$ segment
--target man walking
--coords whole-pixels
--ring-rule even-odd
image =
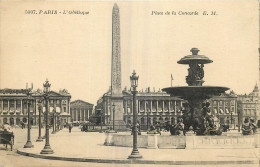
[[[69,133],[71,133],[72,125],[73,124],[69,124]]]

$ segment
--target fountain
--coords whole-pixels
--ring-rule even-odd
[[[198,55],[199,50],[196,48],[191,49],[192,54],[184,57],[177,63],[182,64],[189,64],[188,75],[186,79],[188,86],[180,86],[165,88],[162,90],[173,96],[179,97],[187,101],[183,106],[184,108],[182,118],[179,119],[179,124],[175,125],[173,132],[176,132],[175,135],[168,135],[162,134],[162,135],[151,133],[139,135],[137,136],[138,140],[138,148],[161,149],[186,149],[217,148],[225,149],[236,148],[255,148],[259,147],[259,139],[257,135],[243,135],[240,133],[232,133],[232,135],[222,134],[221,127],[216,125],[218,121],[217,118],[212,116],[209,107],[210,103],[205,101],[213,96],[217,96],[229,89],[228,87],[210,86],[203,86],[204,70],[203,71],[204,64],[212,63],[213,61],[207,57],[202,55]],[[106,137],[104,145],[112,146],[133,147],[133,136],[129,133],[106,133]],[[180,133],[184,127],[184,132],[187,131],[186,135]],[[192,131],[196,132],[196,136]]]
[[[183,117],[185,128],[187,131],[191,126],[197,135],[221,135],[221,129],[215,124],[209,108],[209,102],[204,102],[208,99],[214,96],[218,96],[222,93],[230,89],[226,87],[212,86],[203,86],[204,80],[203,81],[204,75],[204,64],[208,64],[214,62],[207,57],[203,55],[198,55],[199,50],[196,48],[191,48],[192,55],[187,55],[177,62],[179,64],[188,64],[189,66],[188,72],[188,76],[186,76],[186,82],[189,86],[182,86],[170,87],[161,89],[166,92],[172,96],[178,97],[188,101],[188,106],[185,107],[186,111]]]

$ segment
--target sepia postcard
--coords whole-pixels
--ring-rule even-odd
[[[30,167],[135,166],[259,166],[260,158],[260,83],[259,0],[198,0],[146,1],[90,1],[80,0],[76,1],[18,0],[0,0],[0,167]]]

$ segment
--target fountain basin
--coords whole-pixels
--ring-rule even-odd
[[[240,135],[232,136],[227,135],[217,136],[197,136],[193,135],[179,136],[164,135],[160,135],[154,134],[156,135],[138,135],[137,144],[138,148],[159,149],[192,149],[194,148],[199,149],[206,148],[204,149],[213,148],[223,149],[238,148],[259,148],[259,134],[253,135],[244,136]],[[104,145],[114,146],[129,147],[133,147],[133,136],[129,134],[116,134],[106,133],[106,139]]]
[[[195,98],[206,99],[210,98],[213,96],[218,96],[222,93],[230,89],[226,87],[214,86],[178,86],[176,87],[170,87],[162,89],[162,90],[166,92],[172,96],[176,96],[185,99],[197,99]]]

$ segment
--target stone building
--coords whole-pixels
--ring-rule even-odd
[[[209,100],[211,105],[211,110],[213,114],[217,114],[216,115],[219,119],[221,124],[224,125],[230,125],[231,128],[236,128],[238,124],[239,126],[238,119],[238,112],[237,107],[238,103],[237,98],[238,98],[236,94],[232,93],[234,92],[232,90],[229,94],[225,93],[220,95],[221,96],[216,96],[212,98]]]
[[[137,104],[137,120],[142,125],[142,129],[146,129],[147,125],[156,124],[154,123],[159,122],[162,124],[167,122],[176,123],[178,118],[183,114],[182,111],[184,100],[176,97],[172,97],[168,94],[160,90],[155,92],[155,90],[151,91],[149,87],[144,91],[139,91],[136,96]],[[211,109],[212,113],[217,115],[220,120],[222,124],[231,124],[231,112],[233,121],[232,122],[233,126],[238,124],[237,103],[237,96],[232,93],[228,94],[223,94],[219,96],[214,97],[209,100],[211,104]],[[111,102],[111,95],[110,91],[106,92],[97,102],[96,110],[101,110],[102,114],[102,118],[103,124],[108,124],[112,121],[111,112],[113,112],[113,105]],[[133,121],[133,107],[132,96],[131,92],[126,90],[122,91],[123,97],[122,96],[123,104],[124,120],[127,124],[131,124]]]
[[[70,108],[71,122],[84,122],[89,121],[89,119],[92,114],[93,107],[94,105],[90,103],[86,102],[82,100],[75,100],[70,103]]]
[[[240,118],[241,124],[246,119],[244,118],[248,118],[256,120],[256,123],[259,119],[260,121],[260,114],[259,109],[260,105],[259,100],[259,89],[257,85],[258,84],[256,84],[252,92],[247,95],[248,94],[240,95],[238,97],[238,112],[239,112],[241,116]]]
[[[2,89],[0,92],[0,124],[7,123],[11,125],[16,125],[20,126],[22,122],[26,124],[27,122],[27,115],[28,111],[27,106],[27,97],[22,89]],[[71,95],[65,89],[58,92],[54,91],[49,91],[49,103],[50,119],[52,119],[52,113],[55,112],[58,117],[61,124],[68,123],[70,115],[69,112]],[[38,125],[39,110],[38,109],[39,100],[43,100],[40,104],[44,107],[42,109],[45,113],[45,102],[43,99],[42,92],[39,88],[38,90],[32,90],[32,95],[30,108],[31,116],[31,125]],[[44,125],[44,117],[42,113],[42,118],[41,120]]]

